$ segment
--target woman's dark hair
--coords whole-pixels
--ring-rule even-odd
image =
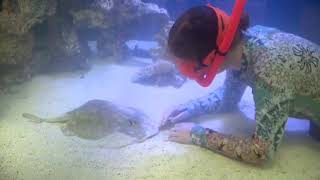
[[[188,10],[183,14],[177,20],[172,27],[169,33],[168,42],[169,53],[177,57],[182,58],[191,58],[200,61],[206,57],[214,48],[217,48],[216,41],[218,32],[217,23],[218,21],[216,13],[210,8],[206,6],[197,6]],[[241,17],[240,24],[238,30],[240,32],[247,29],[249,25],[249,16],[246,14]],[[234,42],[238,39],[240,38],[235,38]]]

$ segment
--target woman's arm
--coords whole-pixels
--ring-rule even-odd
[[[224,82],[223,86],[216,91],[211,93],[208,95],[192,100],[187,103],[188,111],[193,115],[200,115],[210,113],[215,113],[222,110],[225,111],[234,110],[241,99],[242,96],[247,86],[240,80],[238,71],[228,70],[226,74],[226,78]]]
[[[290,99],[287,94],[278,94],[274,92],[271,92],[261,87],[258,87],[253,89],[255,105],[256,105],[256,130],[254,136],[245,138],[219,133],[209,129],[198,126],[194,126],[191,131],[192,143],[199,145],[218,152],[228,157],[244,161],[249,163],[258,164],[264,163],[266,161],[272,159],[273,155],[281,141],[283,137],[285,125],[287,120],[290,106]]]
[[[235,159],[249,163],[256,164],[262,164],[269,159],[268,155],[268,151],[271,141],[266,140],[256,135],[247,138],[232,136],[234,135],[228,135],[214,131],[210,129],[199,126],[194,126],[191,131],[192,143],[209,149],[224,155],[230,158]]]
[[[290,105],[290,98],[288,94],[271,92],[263,88],[253,88],[253,91],[256,109],[256,129],[254,135],[251,137],[238,137],[217,132],[213,130],[196,125],[196,126],[192,123],[184,123],[176,124],[169,134],[169,140],[181,143],[192,143],[220,153],[228,157],[250,163],[257,164],[261,164],[273,158],[273,154],[277,149],[284,135],[284,129],[288,116]]]

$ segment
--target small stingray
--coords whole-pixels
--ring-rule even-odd
[[[28,113],[24,113],[22,116],[34,122],[39,123],[45,122],[48,123],[59,123],[61,126],[61,130],[64,135],[73,137],[74,140],[83,144],[97,146],[107,148],[118,148],[125,147],[132,144],[142,142],[158,134],[159,130],[157,126],[152,124],[147,116],[142,112],[137,109],[129,107],[122,107],[108,101],[102,100],[91,100],[83,105],[71,111],[70,111],[59,117],[44,119]]]
[[[161,87],[172,86],[176,88],[180,88],[186,81],[186,78],[180,74],[178,72],[173,64],[169,62],[165,61],[159,61],[155,63],[142,68],[132,77],[132,82],[137,83],[139,83],[145,85],[155,85]]]

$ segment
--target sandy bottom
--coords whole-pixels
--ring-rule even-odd
[[[292,119],[289,120],[285,141],[279,150],[272,164],[263,168],[258,168],[235,161],[196,146],[178,144],[167,141],[167,131],[162,132],[157,136],[141,144],[134,145],[118,150],[110,150],[99,148],[88,148],[75,143],[63,135],[58,126],[51,124],[32,124],[21,117],[22,112],[26,112],[48,117],[57,116],[78,106],[91,99],[104,99],[116,102],[120,104],[140,108],[156,122],[160,121],[163,112],[167,109],[176,104],[182,103],[189,99],[204,95],[214,90],[224,80],[224,74],[219,75],[215,85],[206,89],[198,86],[193,82],[187,82],[181,89],[148,87],[130,83],[130,77],[138,68],[134,66],[109,65],[98,62],[83,78],[80,73],[70,73],[55,75],[36,76],[32,81],[17,87],[20,91],[14,94],[1,97],[0,108],[0,180],[72,180],[76,180],[157,179],[194,179],[198,180],[205,179],[314,179],[320,179],[320,143],[314,141],[307,135],[308,121]],[[241,102],[241,109],[244,113],[238,113],[203,117],[204,123],[216,130],[231,133],[249,135],[254,131],[253,111],[253,104],[250,89],[248,89]]]

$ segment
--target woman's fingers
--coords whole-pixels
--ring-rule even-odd
[[[178,142],[179,141],[179,137],[177,136],[169,136],[168,139],[169,141],[173,141]]]
[[[168,125],[168,124],[177,122],[182,119],[183,119],[183,116],[181,116],[184,111],[179,109],[178,107],[178,109],[174,109],[170,111],[167,111],[162,117],[161,123],[161,127]]]
[[[190,117],[190,113],[186,110],[184,111],[183,111],[178,114],[170,119],[171,122],[175,123],[184,121]]]

